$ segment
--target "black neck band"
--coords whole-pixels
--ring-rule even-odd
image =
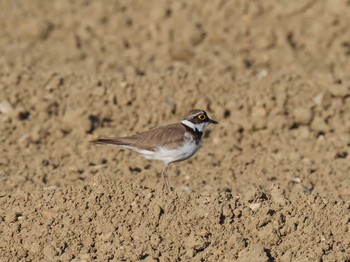
[[[194,135],[197,145],[199,143],[202,137],[203,133],[203,132],[200,131],[196,128],[192,129],[192,128],[183,123],[181,123],[186,129],[189,132]]]

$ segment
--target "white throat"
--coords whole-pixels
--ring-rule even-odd
[[[203,132],[204,128],[209,124],[208,122],[204,122],[199,124],[195,124],[191,122],[188,120],[182,120],[181,123],[186,126],[190,128],[195,131],[198,130],[199,132]]]

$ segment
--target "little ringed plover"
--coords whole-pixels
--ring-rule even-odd
[[[210,124],[217,124],[218,122],[209,118],[207,114],[204,110],[196,109],[192,109],[183,117],[179,123],[172,124],[156,128],[130,136],[110,139],[106,138],[97,139],[90,142],[97,144],[108,144],[127,148],[139,153],[148,159],[161,160],[164,164],[162,174],[167,192],[171,191],[167,173],[167,169],[171,163],[185,160],[193,156],[197,151],[199,149],[204,129]]]

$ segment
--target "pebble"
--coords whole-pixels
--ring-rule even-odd
[[[305,108],[295,108],[293,112],[294,120],[297,124],[306,125],[310,124],[311,121],[313,117],[313,113],[311,109]]]
[[[9,102],[5,100],[5,101],[0,102],[0,113],[6,114],[12,112],[14,110],[10,103]]]
[[[310,136],[310,131],[309,126],[303,126],[299,127],[296,131],[297,131],[296,133],[298,138],[304,139],[308,139]]]
[[[326,122],[320,117],[315,117],[317,118],[314,118],[311,124],[312,131],[313,130],[319,132],[323,132],[325,133],[329,131],[329,128]]]
[[[332,96],[330,92],[328,91],[321,93],[316,96],[313,100],[316,105],[319,106],[323,106],[321,107],[326,108],[330,106],[332,102]]]
[[[192,191],[192,189],[190,187],[186,186],[182,186],[180,187],[181,191],[182,191],[186,193],[191,193]]]
[[[253,124],[256,129],[262,129],[266,128],[267,124],[267,120],[266,118],[267,114],[267,110],[263,107],[256,106],[258,107],[252,107],[252,120]]]
[[[256,211],[257,210],[261,207],[261,203],[253,203],[249,205],[249,207],[252,211]]]
[[[105,233],[100,236],[101,240],[106,241],[108,241],[112,239],[113,235],[113,233],[111,232],[107,232],[109,233]]]
[[[337,85],[335,86],[331,86],[329,89],[329,91],[333,96],[338,97],[344,97],[350,94],[350,91],[348,87],[344,85]]]

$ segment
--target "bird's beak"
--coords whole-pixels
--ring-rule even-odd
[[[212,124],[218,124],[218,122],[214,120],[210,119],[209,120],[208,122]]]

